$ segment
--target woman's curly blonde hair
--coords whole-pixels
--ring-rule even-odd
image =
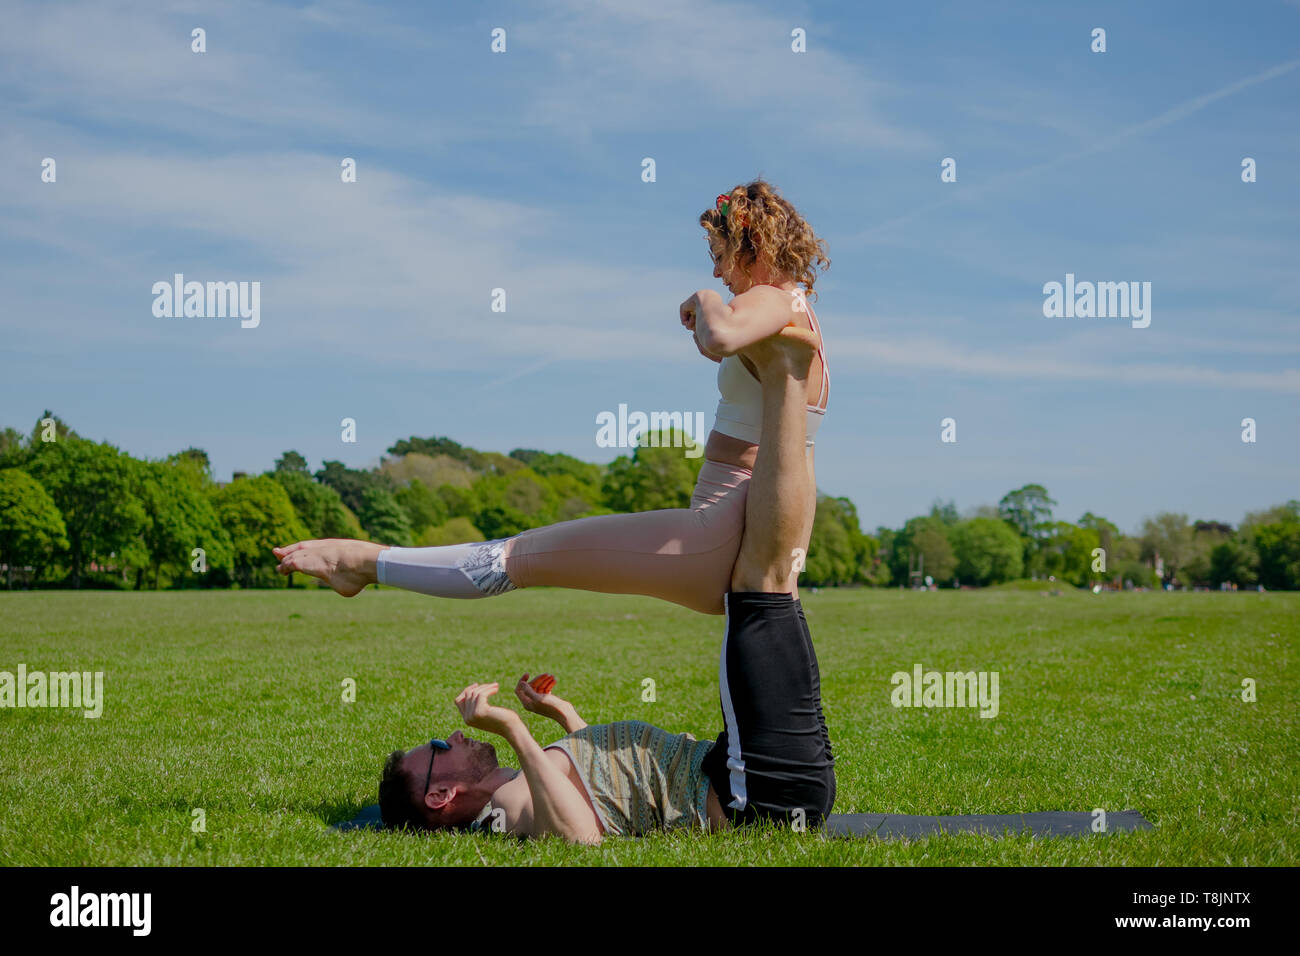
[[[790,277],[803,284],[815,301],[817,294],[812,291],[816,278],[815,264],[820,263],[823,271],[830,265],[825,242],[816,236],[812,228],[786,199],[780,196],[772,185],[760,178],[729,190],[728,210],[725,215],[716,207],[701,213],[699,221],[711,246],[715,243],[723,247],[722,264],[729,269],[741,261],[765,266],[776,274]]]

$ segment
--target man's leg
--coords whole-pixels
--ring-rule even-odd
[[[775,363],[765,371],[763,386],[763,428],[747,501],[745,531],[732,575],[731,589],[740,592],[796,593],[795,551],[804,545],[815,505],[806,447],[806,379]]]
[[[705,770],[734,823],[745,823],[765,819],[818,826],[832,807],[835,789],[833,763],[821,708],[817,662],[799,604],[795,599],[795,550],[804,546],[815,504],[806,453],[806,380],[795,366],[774,362],[763,365],[764,407],[763,429],[747,504],[746,527],[727,600],[727,630],[720,661],[720,696],[726,728],[705,761]]]

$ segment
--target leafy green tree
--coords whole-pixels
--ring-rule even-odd
[[[397,441],[393,446],[388,449],[388,455],[403,456],[413,453],[423,454],[432,457],[440,455],[447,455],[458,460],[465,460],[466,449],[458,443],[448,438],[435,436],[426,439],[414,436],[410,438]]]
[[[598,489],[603,475],[603,468],[599,465],[583,461],[567,454],[546,452],[524,449],[516,449],[510,452],[510,457],[518,460],[538,474],[550,478],[566,475],[594,489]]]
[[[847,530],[854,548],[857,567],[856,578],[860,581],[865,580],[877,557],[878,543],[876,539],[864,533],[861,528],[858,512],[854,503],[847,497],[834,497],[827,495],[819,495],[819,508],[824,503],[827,508],[833,507],[838,514],[840,521]]]
[[[819,495],[804,569],[799,578],[801,584],[808,586],[829,586],[856,583],[864,578],[865,538],[858,529],[856,512],[851,513],[842,506],[846,500]]]
[[[599,485],[588,484],[568,474],[553,474],[545,478],[555,493],[557,500],[555,521],[565,521],[592,515],[612,513],[603,503]]]
[[[294,468],[278,469],[267,474],[283,487],[293,505],[295,511],[306,528],[311,538],[359,538],[364,536],[360,522],[334,489],[316,481],[305,471]]]
[[[893,573],[895,580],[906,583],[909,579],[909,567],[914,567],[923,560],[923,575],[931,576],[936,583],[946,583],[952,581],[957,565],[957,559],[947,535],[948,527],[937,517],[924,516],[910,519],[896,536],[893,543]]]
[[[527,466],[520,461],[498,452],[491,451],[487,452],[478,452],[481,469],[485,474],[509,475]]]
[[[932,504],[930,516],[938,520],[947,527],[955,526],[961,519],[954,501],[950,500],[946,504],[937,498]]]
[[[298,452],[291,450],[284,452],[282,457],[276,460],[274,472],[284,472],[297,473],[310,476],[310,472],[307,460]]]
[[[14,467],[24,470],[41,445],[62,441],[80,440],[80,436],[58,416],[46,408],[26,436],[11,428],[6,428],[0,436],[0,467]],[[54,429],[46,425],[49,421]]]
[[[158,589],[163,571],[184,582],[193,574],[194,549],[203,549],[207,571],[229,571],[233,566],[234,553],[232,544],[207,496],[193,485],[192,472],[184,465],[161,462],[142,462],[137,464],[133,492],[143,505],[147,518],[140,534],[145,553],[136,581],[137,591],[142,587],[144,570],[152,571],[152,587]]]
[[[963,583],[985,586],[1019,578],[1023,571],[1023,554],[1022,539],[1005,520],[982,517],[959,522],[949,533],[956,562],[955,575]]]
[[[280,483],[266,474],[255,477],[239,479],[215,491],[212,498],[214,509],[233,546],[233,579],[243,587],[288,587],[289,579],[276,572],[278,562],[271,549],[309,537],[308,532],[295,511],[288,495]]]
[[[1226,583],[1242,586],[1254,585],[1258,580],[1259,564],[1259,555],[1254,551],[1253,538],[1249,541],[1234,538],[1212,547],[1210,554],[1209,582],[1214,588]]]
[[[1300,500],[1293,499],[1284,504],[1278,505],[1262,511],[1247,513],[1239,527],[1238,532],[1248,537],[1253,537],[1253,530],[1255,526],[1291,521],[1300,521]]]
[[[814,586],[844,585],[867,582],[876,584],[881,576],[876,571],[878,544],[876,540],[862,533],[856,508],[848,498],[823,495],[818,496],[804,573],[800,577],[801,583]]]
[[[1041,568],[1048,574],[1081,588],[1106,579],[1108,573],[1092,570],[1093,551],[1100,547],[1100,534],[1096,529],[1079,527],[1068,522],[1054,521],[1041,526],[1038,552]]]
[[[635,512],[689,507],[703,459],[686,457],[684,446],[673,447],[673,441],[683,442],[675,429],[660,433],[658,448],[649,444],[649,437],[645,435],[631,457],[621,456],[608,466],[602,486],[603,502],[615,512]]]
[[[999,502],[999,511],[1003,518],[1019,531],[1022,537],[1036,540],[1041,534],[1042,526],[1052,520],[1052,509],[1058,503],[1050,497],[1044,486],[1037,484],[1028,484],[1007,494]]]
[[[534,526],[527,515],[515,508],[505,505],[494,505],[480,509],[475,518],[474,523],[488,538],[493,540],[517,534]]]
[[[1046,573],[1046,560],[1040,549],[1052,522],[1052,509],[1058,504],[1048,494],[1044,486],[1037,484],[1029,484],[1009,493],[999,501],[999,514],[1022,535],[1024,573],[1031,575]]]
[[[39,570],[49,563],[56,550],[66,548],[68,543],[64,521],[53,499],[36,479],[17,468],[0,469],[0,561],[6,565],[6,587],[12,588],[13,568],[31,566]]]
[[[315,477],[319,482],[332,488],[338,493],[345,505],[361,519],[361,524],[365,526],[363,499],[365,492],[372,488],[379,488],[392,493],[395,489],[395,485],[391,478],[381,472],[351,469],[337,461],[325,461],[321,470],[315,472]]]
[[[474,492],[480,506],[473,523],[491,537],[498,537],[487,529],[494,522],[484,517],[487,511],[511,516],[509,522],[523,521],[523,525],[519,530],[550,524],[555,520],[559,498],[549,483],[531,470],[519,463],[519,470],[507,475],[486,475],[475,483]]]
[[[1098,546],[1105,551],[1108,564],[1114,560],[1116,553],[1116,547],[1121,534],[1117,526],[1103,517],[1098,516],[1089,511],[1082,516],[1078,523],[1078,527],[1096,532],[1098,539]]]
[[[1185,568],[1193,553],[1193,531],[1186,514],[1164,512],[1143,521],[1141,538],[1143,559],[1153,560],[1158,556],[1163,562],[1163,577],[1166,582],[1174,580],[1179,570]]]
[[[480,452],[443,437],[401,439],[388,449],[389,455],[404,456],[414,453],[432,457],[445,456],[464,463],[477,472],[488,474],[508,474],[523,464],[519,461],[496,452]]]
[[[34,449],[39,445],[65,441],[80,440],[81,436],[57,415],[46,409],[33,426],[28,438],[28,447]],[[46,442],[46,438],[48,429],[45,422],[53,423],[53,441]]]
[[[1094,552],[1101,547],[1100,531],[1093,529],[1074,526],[1071,530],[1065,556],[1063,578],[1079,587],[1089,587],[1103,582],[1109,578],[1109,571],[1093,570]]]
[[[11,427],[6,427],[0,433],[0,468],[17,467],[25,460],[25,448],[22,434]]]
[[[400,457],[384,458],[380,466],[380,472],[389,478],[396,488],[404,487],[417,479],[431,489],[436,489],[445,483],[468,489],[484,473],[475,470],[463,462],[444,455],[433,457],[416,452],[412,452]]]
[[[86,567],[92,562],[103,565],[114,555],[126,551],[134,545],[147,519],[143,506],[132,493],[135,460],[112,445],[97,443],[78,438],[68,438],[35,446],[27,470],[47,490],[63,517],[67,532],[68,545],[66,552],[73,588],[80,588]]]
[[[381,487],[371,487],[364,491],[359,517],[361,524],[372,540],[392,546],[406,547],[411,545],[412,533],[406,514],[390,491]]]
[[[901,585],[906,583],[905,567],[900,569],[896,556],[896,544],[899,532],[884,526],[877,526],[873,535],[878,543],[877,552],[877,565],[874,573],[877,580],[883,585]]]
[[[205,450],[191,447],[168,456],[166,463],[179,469],[194,489],[206,495],[210,495],[214,485],[209,457]]]
[[[473,490],[463,488],[448,484],[438,486],[437,494],[443,503],[449,518],[463,517],[469,520],[475,516],[479,509],[479,504]]]
[[[1300,520],[1288,520],[1253,527],[1255,548],[1259,557],[1258,582],[1267,588],[1276,590],[1300,588]]]
[[[1130,536],[1120,536],[1114,543],[1114,552],[1107,555],[1107,574],[1112,582],[1123,587],[1156,587],[1158,582],[1152,566],[1142,558],[1142,543],[1138,538]]]
[[[874,536],[864,533],[862,542],[863,560],[862,564],[864,582],[873,587],[888,586],[891,582],[891,572],[885,560],[880,540]]]
[[[1230,540],[1233,536],[1232,527],[1222,522],[1201,520],[1194,523],[1190,548],[1179,574],[1179,581],[1186,586],[1207,585],[1211,583],[1212,571],[1212,553],[1216,547]]]
[[[432,547],[486,540],[484,534],[465,517],[450,518],[442,525],[426,529],[416,543],[420,547]]]
[[[941,528],[931,527],[923,527],[912,538],[912,549],[925,557],[924,571],[928,575],[932,576],[935,582],[947,582],[953,579],[956,568],[956,559],[946,534]]]
[[[408,517],[408,522],[417,538],[429,528],[441,525],[447,521],[449,516],[445,502],[436,492],[419,479],[414,479],[408,484],[398,489],[395,495],[396,500]]]

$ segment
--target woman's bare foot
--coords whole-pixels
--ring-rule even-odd
[[[283,548],[274,548],[273,552],[280,560],[277,570],[285,576],[295,572],[305,573],[325,581],[339,594],[346,597],[355,596],[368,585],[377,582],[376,561],[379,554],[387,547],[376,543],[352,539],[319,539],[299,542]]]

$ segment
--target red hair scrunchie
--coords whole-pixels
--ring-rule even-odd
[[[715,201],[715,207],[719,210],[723,217],[727,217],[729,211],[730,201],[730,195],[725,193],[718,195]],[[745,228],[748,224],[744,216],[738,216],[736,221],[741,228]]]

